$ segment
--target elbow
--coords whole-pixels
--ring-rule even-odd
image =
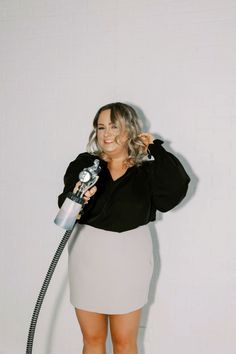
[[[181,202],[185,197],[187,193],[188,187],[188,186],[190,179],[189,180],[189,181],[176,190],[174,190],[174,191],[157,196],[155,198],[156,209],[164,213],[169,211],[176,207],[177,205],[181,203]]]

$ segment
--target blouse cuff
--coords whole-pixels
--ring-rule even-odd
[[[155,139],[152,143],[148,145],[148,156],[150,159],[152,155],[155,159],[157,157],[161,150],[163,150],[163,147],[161,146],[164,142],[163,141],[159,139]]]

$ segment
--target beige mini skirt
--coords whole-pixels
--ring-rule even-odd
[[[141,226],[135,229],[120,233],[100,229],[87,225],[76,224],[68,243],[68,268],[70,295],[71,304],[76,308],[99,313],[108,314],[121,314],[128,313],[142,307],[147,303],[150,284],[153,271],[153,252],[152,241],[148,225]]]

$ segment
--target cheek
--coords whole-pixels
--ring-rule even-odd
[[[102,137],[101,132],[98,132],[96,135],[96,139],[98,144],[100,144],[102,140]]]
[[[103,130],[98,130],[96,134],[97,139],[101,138],[103,134]]]

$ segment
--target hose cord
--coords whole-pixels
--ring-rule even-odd
[[[81,184],[79,188],[75,193],[73,192],[70,198],[67,197],[62,206],[55,220],[54,221],[57,225],[62,227],[67,230],[64,235],[60,243],[52,260],[49,268],[40,291],[33,313],[29,330],[26,350],[26,354],[31,354],[33,345],[34,335],[39,313],[49,284],[59,259],[70,236],[73,230],[78,215],[80,211],[83,207],[83,196],[85,192],[95,184],[98,178],[98,174],[102,168],[99,165],[99,160],[95,159],[92,166],[85,168],[80,172],[79,177]],[[72,216],[72,212],[74,212]]]
[[[38,297],[33,313],[29,330],[26,350],[26,354],[31,354],[32,352],[33,343],[36,325],[37,323],[38,317],[44,298],[51,279],[59,259],[70,236],[73,230],[74,229],[66,231],[60,243],[52,260],[49,268],[45,278],[39,294]]]

